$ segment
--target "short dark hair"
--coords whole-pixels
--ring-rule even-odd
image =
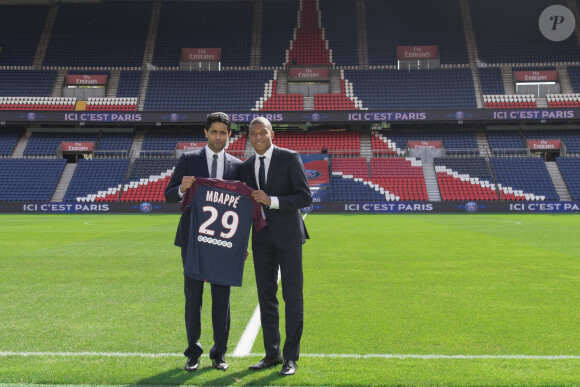
[[[216,112],[209,114],[207,118],[205,129],[209,129],[213,123],[217,122],[225,124],[229,133],[231,130],[231,121],[229,117],[226,113],[220,112]]]

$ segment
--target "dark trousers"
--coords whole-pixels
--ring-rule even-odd
[[[260,232],[254,234],[253,241],[253,256],[257,287],[261,316],[261,320],[266,356],[280,356],[280,348],[279,318],[277,292],[278,267],[280,268],[282,285],[282,293],[285,304],[286,336],[283,351],[283,356],[285,360],[297,361],[299,357],[301,336],[303,331],[303,282],[302,259],[302,246],[300,245],[287,249],[278,248],[272,238],[268,227]]]
[[[204,282],[186,277],[184,275],[185,313],[185,322],[188,342],[188,346],[183,355],[189,357],[198,357],[203,353],[203,349],[199,340],[201,333],[201,315],[203,296]],[[224,286],[211,284],[212,304],[212,320],[214,344],[210,351],[210,358],[214,358],[220,354],[226,354],[230,325],[230,286]],[[186,248],[182,248],[182,262],[185,263],[186,252]]]

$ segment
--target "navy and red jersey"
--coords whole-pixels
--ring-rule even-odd
[[[240,182],[206,178],[196,178],[195,183],[185,192],[180,208],[183,211],[191,210],[191,222],[184,273],[187,277],[220,285],[241,286],[244,266],[252,219],[258,231],[267,225],[263,216],[260,205],[251,198],[252,189]]]

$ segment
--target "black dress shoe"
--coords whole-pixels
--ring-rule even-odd
[[[280,375],[286,376],[289,375],[294,375],[296,372],[297,368],[297,364],[296,362],[291,360],[286,360],[288,361],[284,361],[284,363],[280,372]]]
[[[258,363],[249,367],[250,370],[259,370],[268,368],[275,365],[280,364],[284,361],[283,360],[283,359],[281,355],[276,357],[270,357],[266,356]]]
[[[189,372],[197,371],[199,368],[199,358],[190,357],[187,362],[185,366],[184,365],[184,370],[188,371]]]
[[[225,360],[225,356],[223,354],[219,354],[221,355],[218,355],[213,359],[212,366],[217,369],[219,370],[223,370],[224,371],[228,369],[228,365]]]

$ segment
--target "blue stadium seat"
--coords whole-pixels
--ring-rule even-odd
[[[485,62],[494,63],[540,63],[563,62],[575,62],[580,61],[580,52],[575,34],[561,42],[554,42],[547,39],[542,35],[538,26],[538,18],[542,11],[549,6],[555,4],[568,5],[564,0],[537,0],[533,1],[523,0],[490,0],[486,1],[469,1],[472,23],[480,59]]]
[[[63,200],[67,202],[77,202],[79,197],[87,197],[87,195],[96,195],[100,191],[106,191],[111,188],[119,189],[122,184],[129,165],[129,159],[80,159],[78,163],[73,176]]]
[[[574,200],[580,200],[580,157],[556,157],[556,161],[572,198]]]
[[[344,70],[345,76],[353,85],[353,93],[364,106],[370,110],[395,109],[415,109],[426,108],[430,109],[459,108],[477,108],[472,76],[470,69],[433,69],[431,70],[413,70],[409,71],[389,70],[372,70],[368,71],[354,70]]]
[[[254,8],[254,2],[250,1],[221,2],[207,1],[183,2],[177,1],[173,2],[163,2],[159,22],[153,62],[156,66],[179,67],[181,48],[222,48],[222,66],[249,66],[251,49]]]
[[[44,61],[44,66],[113,67],[141,67],[143,62],[143,55],[151,18],[152,2],[140,1],[119,1],[117,2],[79,3],[59,3],[59,8]]]
[[[366,15],[369,64],[374,65],[397,65],[396,46],[404,46],[409,45],[418,46],[435,45],[439,46],[440,59],[442,64],[452,64],[469,63],[467,48],[462,20],[460,4],[458,0],[437,0],[433,1],[411,0],[400,2],[377,0],[366,0]]]
[[[73,133],[41,132],[33,132],[31,135],[24,152],[24,156],[57,156],[57,151],[62,142],[97,142],[98,138],[98,132],[84,133],[77,132]]]
[[[265,84],[274,77],[272,71],[259,70],[257,71],[223,71],[219,72],[205,71],[153,71],[150,76],[144,108],[145,111],[248,111],[255,106],[255,102],[264,95]]]
[[[0,157],[10,157],[14,151],[15,148],[21,135],[21,130],[17,129],[7,128],[0,131]]]
[[[557,193],[550,175],[543,160],[536,157],[491,157],[490,161],[494,175],[498,184],[500,184],[504,187],[510,187],[516,190],[520,190],[524,193],[531,194],[538,196],[545,196],[546,200],[559,200],[559,196]]]
[[[40,97],[50,97],[57,74],[57,71],[47,70],[0,70],[0,95],[5,96],[17,96]]]
[[[0,194],[0,201],[50,201],[62,173],[66,164],[66,160],[62,159],[14,159],[2,158],[0,161]]]
[[[2,47],[2,52],[0,56],[0,66],[31,66],[33,62],[49,10],[49,6],[41,5],[0,5],[0,47]]]

